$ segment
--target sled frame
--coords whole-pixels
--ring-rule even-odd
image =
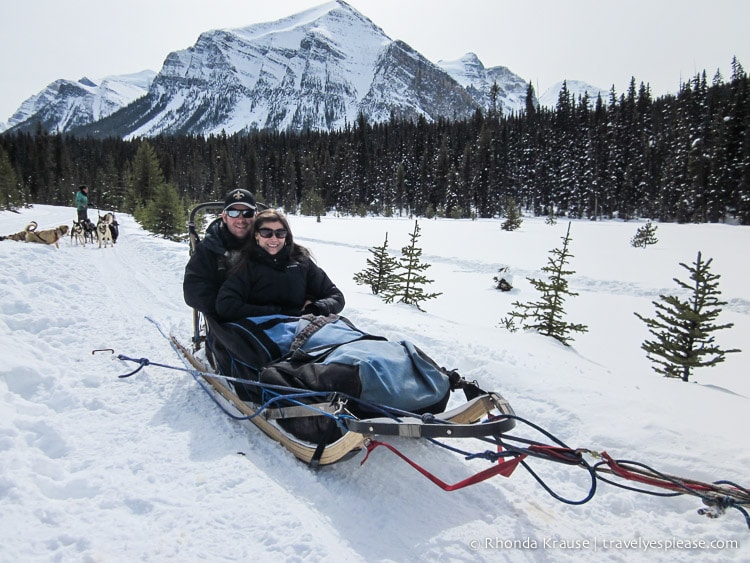
[[[252,425],[286,448],[298,459],[312,466],[327,465],[348,459],[357,453],[375,436],[396,436],[408,438],[449,438],[491,436],[512,429],[515,425],[514,419],[502,416],[514,414],[508,402],[497,393],[484,393],[449,411],[426,417],[418,417],[409,413],[397,420],[389,418],[358,419],[354,417],[338,419],[346,431],[339,439],[325,446],[300,440],[272,422],[276,419],[329,414],[334,414],[335,405],[305,405],[271,408],[258,412],[257,406],[240,398],[235,392],[231,384],[221,377],[212,377],[210,373],[215,373],[211,365],[194,356],[205,344],[208,333],[208,324],[204,315],[193,308],[193,322],[192,351],[188,349],[172,336],[171,341],[189,365],[200,373],[206,384],[206,389],[223,409],[237,418],[246,426]],[[219,200],[198,204],[190,210],[188,226],[190,257],[194,252],[201,239],[196,227],[196,217],[198,213],[220,215],[225,205]],[[476,424],[483,419],[494,416],[498,417],[482,424]],[[258,204],[259,211],[268,207],[262,204]],[[207,360],[211,351],[206,347]]]

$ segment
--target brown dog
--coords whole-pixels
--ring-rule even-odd
[[[0,237],[0,240],[5,240],[7,239],[17,241],[26,241],[27,235],[30,232],[34,231],[38,226],[35,221],[31,221],[25,228],[24,230],[7,236]]]
[[[0,240],[10,239],[11,240],[40,243],[44,244],[53,245],[59,249],[59,240],[68,233],[69,229],[68,225],[61,225],[54,229],[50,229],[39,231],[36,230],[38,224],[33,220],[23,231],[0,238]]]

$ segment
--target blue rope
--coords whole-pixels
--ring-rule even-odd
[[[120,360],[129,361],[139,363],[139,367],[129,373],[117,376],[120,378],[127,378],[137,373],[146,366],[151,365],[171,369],[180,369],[169,365],[152,362],[147,358],[134,359],[123,355],[119,355],[116,357]]]
[[[305,407],[312,411],[328,417],[339,423],[337,415],[322,410],[302,402],[297,399],[321,397],[330,397],[333,393],[346,398],[349,397],[333,391],[322,391],[300,390],[291,387],[273,386],[278,389],[296,391],[290,394],[274,393],[270,387],[261,383],[227,376],[200,371],[195,369],[183,368],[151,361],[147,358],[132,358],[121,354],[116,357],[123,361],[130,361],[140,364],[137,368],[129,373],[117,376],[120,378],[127,378],[137,373],[145,367],[150,365],[189,373],[201,388],[224,413],[236,420],[251,420],[273,405],[285,401]],[[202,378],[203,376],[213,377],[239,383],[253,385],[261,388],[264,394],[273,394],[273,396],[260,405],[254,414],[239,416],[235,415],[222,405],[210,391]]]

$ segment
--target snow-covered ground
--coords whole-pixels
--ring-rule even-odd
[[[183,304],[181,282],[189,248],[145,234],[130,216],[118,214],[121,236],[115,248],[78,247],[63,239],[59,248],[8,241],[0,242],[0,562],[263,561],[675,561],[750,561],[750,530],[736,509],[713,521],[696,513],[702,504],[696,497],[657,498],[601,484],[593,501],[579,507],[558,503],[523,470],[455,492],[443,492],[386,450],[378,448],[361,467],[361,457],[313,472],[275,443],[227,418],[186,373],[150,366],[128,379],[117,378],[136,366],[115,359],[117,354],[183,367],[148,316],[187,342],[191,331],[191,311]],[[750,456],[746,426],[750,388],[745,359],[750,350],[749,227],[658,224],[658,245],[636,250],[628,243],[641,223],[573,221],[570,288],[581,294],[566,303],[567,320],[589,325],[568,348],[538,334],[509,332],[497,326],[516,300],[529,301],[539,297],[525,277],[541,277],[551,249],[560,247],[568,223],[526,218],[518,232],[503,232],[498,221],[423,220],[420,244],[439,298],[424,303],[425,313],[404,305],[388,305],[351,279],[389,232],[390,248],[398,253],[414,226],[410,219],[291,217],[294,233],[347,295],[346,316],[368,331],[415,342],[441,364],[504,394],[518,414],[551,431],[570,446],[605,450],[615,457],[644,462],[664,472],[705,481],[729,479],[747,487]],[[678,289],[672,278],[688,278],[680,263],[692,264],[699,250],[713,262],[727,306],[719,320],[736,326],[716,334],[721,347],[744,349],[713,369],[697,370],[689,384],[655,374],[640,345],[649,333],[633,311],[653,317],[653,299]],[[424,443],[393,440],[401,450],[447,482],[456,482],[485,467]],[[73,208],[37,206],[18,213],[0,212],[0,234],[8,235],[35,219],[42,229],[73,222]],[[586,494],[583,470],[534,460],[530,464],[555,489],[574,499]],[[494,289],[492,278],[502,264],[511,266],[516,288],[507,294]],[[709,547],[678,546],[684,541],[703,542]]]

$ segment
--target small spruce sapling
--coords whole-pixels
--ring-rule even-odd
[[[513,197],[510,197],[508,201],[506,213],[506,220],[502,223],[501,228],[507,231],[513,231],[519,228],[523,221],[521,217],[521,212]]]
[[[423,311],[420,305],[421,302],[438,297],[442,293],[426,293],[423,286],[434,282],[422,274],[431,265],[421,262],[422,249],[416,246],[420,235],[420,228],[417,220],[413,231],[410,235],[410,244],[402,248],[402,254],[399,260],[399,269],[394,276],[394,284],[383,292],[384,302],[389,303],[396,301],[417,306],[418,310]]]
[[[704,262],[700,251],[691,267],[681,262],[680,265],[689,271],[692,284],[673,278],[679,287],[690,292],[690,298],[683,300],[676,296],[660,296],[661,301],[652,302],[656,307],[655,318],[649,318],[633,313],[645,323],[655,340],[646,340],[641,347],[653,363],[653,370],[667,377],[679,378],[687,382],[693,369],[701,367],[712,367],[724,361],[726,354],[741,351],[737,349],[723,350],[715,343],[713,332],[732,327],[733,323],[718,325],[714,322],[727,302],[719,300],[718,280],[720,276],[710,272],[712,258]]]
[[[386,233],[384,242],[381,246],[377,246],[367,250],[373,255],[365,261],[367,265],[364,270],[354,275],[354,281],[359,285],[368,285],[373,294],[377,295],[391,290],[396,282],[395,277],[395,273],[399,265],[399,261],[388,253],[388,233]]]
[[[509,313],[510,317],[501,321],[507,328],[509,324],[516,326],[510,321],[517,319],[524,330],[532,329],[546,336],[551,336],[567,346],[572,339],[569,335],[572,332],[586,333],[589,328],[583,324],[569,323],[563,320],[564,313],[563,305],[567,296],[577,296],[578,294],[569,290],[566,277],[576,272],[564,268],[573,255],[569,253],[570,237],[570,222],[561,248],[550,251],[552,256],[548,258],[548,264],[541,270],[548,273],[548,281],[531,278],[527,278],[534,288],[541,292],[541,298],[538,302],[522,303],[517,301],[512,304],[516,309]]]
[[[557,217],[554,205],[549,205],[549,212],[545,220],[545,224],[550,225],[556,225],[557,223]]]
[[[643,226],[638,228],[635,235],[631,240],[631,246],[645,248],[649,245],[657,244],[658,240],[655,235],[657,227],[652,224],[650,220]]]

